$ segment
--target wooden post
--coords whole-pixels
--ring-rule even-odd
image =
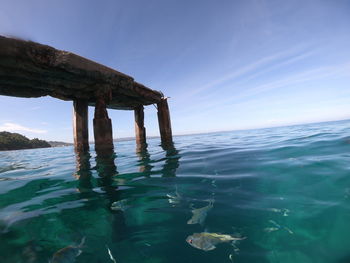
[[[108,96],[103,96],[101,95],[97,97],[95,107],[95,112],[93,122],[94,129],[95,149],[97,151],[113,151],[114,146],[113,146],[112,123],[108,116],[106,105],[108,100],[109,100]]]
[[[170,116],[169,109],[167,101],[167,98],[162,98],[160,102],[158,104],[157,102],[157,107],[158,113],[157,111],[159,127],[162,145],[168,145],[172,144],[172,134]]]
[[[88,104],[87,100],[86,100],[77,99],[73,101],[73,131],[74,141],[75,151],[78,152],[84,152],[89,150],[88,125]]]
[[[146,130],[144,126],[144,109],[142,105],[134,109],[135,123],[135,132],[136,144],[138,145],[142,145],[146,144]]]

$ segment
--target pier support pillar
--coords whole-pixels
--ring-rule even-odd
[[[96,101],[95,108],[93,123],[94,130],[95,148],[96,151],[108,152],[110,151],[112,152],[114,147],[113,146],[112,123],[111,120],[108,116],[106,105],[109,100],[109,96],[99,96]]]
[[[142,145],[146,144],[146,130],[144,126],[144,109],[142,105],[134,109],[135,123],[135,132],[136,144],[138,145]]]
[[[77,99],[73,101],[73,132],[75,151],[78,152],[84,152],[89,150],[88,126],[88,100],[83,100]]]
[[[173,143],[172,138],[172,134],[170,117],[169,106],[168,108],[167,98],[162,98],[160,102],[158,104],[157,102],[157,107],[158,113],[157,111],[159,127],[162,145],[170,145]]]

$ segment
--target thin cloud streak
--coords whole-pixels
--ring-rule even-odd
[[[237,92],[234,96],[224,97],[220,100],[214,100],[210,103],[207,102],[208,98],[204,97],[203,100],[205,102],[201,108],[202,113],[210,111],[214,108],[219,107],[224,111],[224,106],[230,106],[234,105],[236,106],[247,102],[242,102],[242,100],[246,100],[250,101],[249,98],[253,98],[259,95],[269,91],[282,88],[301,83],[323,79],[327,78],[338,77],[342,75],[347,75],[347,73],[350,69],[350,62],[347,62],[339,65],[327,66],[311,69],[301,72],[293,74],[261,84],[257,86],[253,87],[247,87],[241,86],[241,92]],[[187,106],[186,111],[190,110],[190,107]],[[198,109],[198,105],[194,107]],[[198,98],[196,102],[200,101]],[[261,97],[258,98],[261,100]]]
[[[194,96],[201,92],[208,90],[211,90],[217,86],[226,82],[230,80],[234,81],[235,79],[253,72],[257,70],[261,67],[273,62],[290,57],[293,57],[280,63],[277,63],[281,66],[284,66],[302,59],[308,57],[314,53],[314,51],[305,52],[301,54],[296,54],[307,48],[305,47],[296,47],[298,48],[293,48],[286,51],[279,52],[275,54],[264,57],[260,59],[253,63],[244,66],[232,72],[225,74],[209,83],[204,85],[199,88],[191,90],[191,92],[187,92],[186,95],[187,98]],[[272,69],[277,67],[275,63]]]
[[[0,126],[0,131],[19,132],[28,132],[40,134],[47,133],[47,130],[35,129],[30,128],[22,126],[22,125],[14,123],[7,122]]]

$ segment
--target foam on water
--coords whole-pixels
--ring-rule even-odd
[[[79,156],[78,163],[72,147],[0,152],[0,263],[27,262],[47,262],[57,250],[70,245],[78,245],[82,237],[86,239],[81,255],[76,258],[76,262],[112,262],[111,253],[117,262],[251,262],[291,263],[324,262],[350,262],[349,238],[350,202],[350,121],[340,121],[287,127],[175,137],[175,149],[163,150],[159,145],[159,139],[150,139],[147,151],[136,153],[134,141],[116,143],[116,157],[101,161],[92,149],[89,156]],[[228,243],[218,244],[216,249],[207,252],[188,245],[185,240],[189,235],[205,231],[226,234],[238,234],[248,238],[232,245]],[[192,215],[191,210],[206,206],[211,199],[215,201],[203,224],[186,224]],[[125,199],[123,209],[111,210],[111,204]]]

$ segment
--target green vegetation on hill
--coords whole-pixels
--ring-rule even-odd
[[[20,134],[16,133],[4,132],[0,132],[0,150],[14,150],[23,149],[42,148],[51,147],[51,145],[47,142],[43,140],[40,140],[37,138],[31,140],[24,136]]]

